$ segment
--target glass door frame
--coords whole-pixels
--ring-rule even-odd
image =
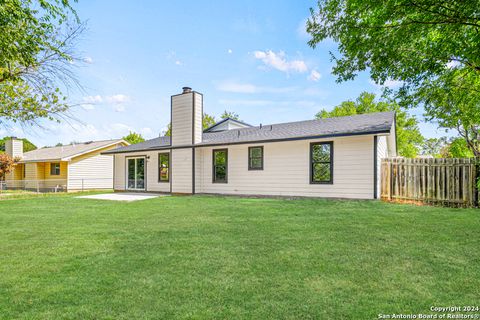
[[[126,172],[125,181],[126,185],[125,189],[127,190],[134,191],[146,191],[146,176],[147,166],[146,168],[147,161],[147,157],[145,156],[128,156],[130,157],[125,157],[125,166]],[[143,159],[144,161],[144,167],[143,165],[144,170],[143,174],[144,178],[143,180],[144,186],[143,188],[137,188],[137,183],[136,179],[137,175],[137,159]],[[130,188],[129,185],[129,163],[128,165],[129,160],[133,160],[131,159],[135,160],[135,188]]]

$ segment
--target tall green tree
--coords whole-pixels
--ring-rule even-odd
[[[392,111],[396,112],[396,119],[397,149],[399,154],[405,157],[415,157],[419,153],[419,149],[424,139],[421,133],[418,125],[418,121],[414,116],[410,115],[397,104],[391,101],[375,101],[375,94],[364,92],[354,101],[345,101],[331,110],[332,111],[322,110],[314,116],[318,119],[368,113]]]
[[[455,137],[450,139],[448,143],[442,148],[441,152],[441,156],[444,158],[470,158],[474,156],[473,152],[470,150],[464,138],[462,138]]]
[[[204,130],[212,126],[216,123],[215,117],[204,113],[203,116],[203,128]]]
[[[466,141],[468,146],[475,155],[480,156],[480,121],[479,117],[480,103],[480,19],[478,12],[480,0],[461,1],[401,0],[376,1],[372,0],[319,0],[317,9],[311,9],[311,17],[307,23],[307,31],[311,36],[310,44],[313,48],[325,39],[332,39],[339,44],[338,48],[339,54],[331,53],[334,63],[333,72],[339,82],[353,79],[362,71],[368,71],[372,79],[377,83],[383,85],[391,81],[397,81],[401,86],[397,89],[387,89],[386,93],[392,95],[402,106],[415,107],[424,106],[427,119],[436,121],[441,127],[454,130]]]
[[[221,114],[220,118],[222,119],[226,119],[228,118],[236,120],[240,120],[240,118],[238,114],[232,111],[228,111],[226,110]]]
[[[145,140],[141,134],[134,132],[129,132],[129,134],[121,138],[124,140],[130,143],[130,144],[134,144],[142,142],[146,141]]]
[[[70,0],[2,0],[0,6],[0,125],[7,126],[14,121],[23,124],[38,124],[39,119],[59,120],[66,116],[66,112],[70,105],[62,91],[78,84],[73,72],[73,62],[80,60],[75,54],[74,48],[77,38],[83,29],[83,25],[79,21]]]

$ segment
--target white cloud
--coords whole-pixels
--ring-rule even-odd
[[[234,53],[233,52],[233,50],[232,49],[228,49],[227,53],[228,52],[230,54]]]
[[[119,104],[124,103],[130,100],[130,97],[126,95],[122,94],[115,94],[117,95],[107,96],[105,100],[109,102],[110,103]]]
[[[87,96],[83,97],[83,101],[88,104],[99,103],[103,102],[103,100],[102,96],[98,95],[94,95],[96,96]]]
[[[176,60],[175,63],[177,65],[182,65],[182,62],[180,60]]]
[[[241,93],[247,93],[251,94],[256,93],[283,93],[295,91],[298,87],[277,87],[257,86],[253,84],[247,83],[240,83],[233,81],[225,81],[218,84],[217,87],[218,90],[226,92]]]
[[[84,103],[81,104],[81,107],[85,110],[94,110],[95,108],[95,104],[97,104],[103,102],[103,98],[99,95],[95,95],[93,96],[86,96],[82,98],[82,99]]]
[[[278,51],[280,52],[276,53],[271,50],[266,51],[254,51],[254,57],[262,61],[265,65],[273,68],[283,72],[294,72],[303,73],[308,71],[308,68],[306,64],[303,60],[293,60],[287,61],[286,54],[282,51]]]
[[[308,78],[309,80],[317,82],[321,77],[321,75],[317,70],[313,69],[312,69]]]
[[[83,61],[88,64],[92,64],[93,63],[93,59],[92,58],[87,56],[88,57],[84,57],[83,60]]]
[[[124,112],[126,108],[125,107],[125,106],[120,104],[120,105],[115,106],[114,110],[117,112]]]

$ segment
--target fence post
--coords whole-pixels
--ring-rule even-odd
[[[82,193],[84,190],[84,180],[82,177]]]

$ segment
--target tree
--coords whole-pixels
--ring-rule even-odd
[[[203,129],[204,130],[210,127],[216,123],[216,121],[214,117],[205,113],[203,115],[203,119],[202,123]],[[164,134],[166,136],[171,136],[171,125],[170,122],[167,126],[167,129]]]
[[[220,119],[225,119],[229,118],[235,120],[240,120],[238,114],[234,112],[225,110],[220,117],[222,118]]]
[[[474,156],[473,152],[470,150],[464,138],[454,137],[447,143],[441,151],[441,156],[444,158],[470,158]]]
[[[439,138],[431,138],[425,139],[421,147],[420,154],[426,156],[431,156],[437,158],[443,157],[442,151],[444,150],[447,145],[447,139],[446,137],[443,137]]]
[[[60,120],[65,117],[70,106],[62,92],[61,88],[66,89],[78,84],[73,72],[73,62],[81,60],[74,53],[75,42],[84,28],[70,4],[71,0],[4,0],[1,5],[0,16],[0,73],[0,125],[7,126],[12,122],[17,122],[21,124],[38,125],[38,119]]]
[[[123,137],[122,139],[123,139],[131,144],[135,144],[137,143],[144,142],[145,140],[141,134],[134,132],[130,132],[128,135]]]
[[[214,117],[205,113],[203,115],[203,123],[202,125],[204,130],[212,126],[216,123],[216,121]]]
[[[331,111],[322,110],[316,114],[316,118],[318,119],[343,116],[368,113],[392,111],[396,112],[397,145],[398,153],[405,157],[414,157],[418,154],[420,146],[424,139],[420,132],[417,119],[413,116],[410,115],[397,104],[391,101],[375,101],[375,94],[364,92],[354,101],[345,101],[336,107]]]
[[[15,165],[16,165],[17,159],[12,158],[11,156],[5,153],[0,153],[0,181],[4,181],[5,179],[6,174],[7,174],[12,171]]]
[[[479,0],[464,1],[392,0],[381,1],[353,0],[320,0],[318,4],[318,10],[311,9],[311,17],[307,23],[307,31],[312,37],[309,44],[313,47],[325,39],[330,38],[338,43],[340,55],[331,54],[334,62],[333,72],[339,82],[354,79],[359,72],[368,70],[372,79],[378,84],[385,85],[387,81],[397,81],[401,86],[397,89],[386,89],[385,93],[393,96],[401,106],[415,107],[420,106],[425,107],[427,120],[436,120],[441,127],[456,130],[466,141],[468,146],[476,156],[480,156],[480,110],[480,45],[480,18],[478,14]]]

